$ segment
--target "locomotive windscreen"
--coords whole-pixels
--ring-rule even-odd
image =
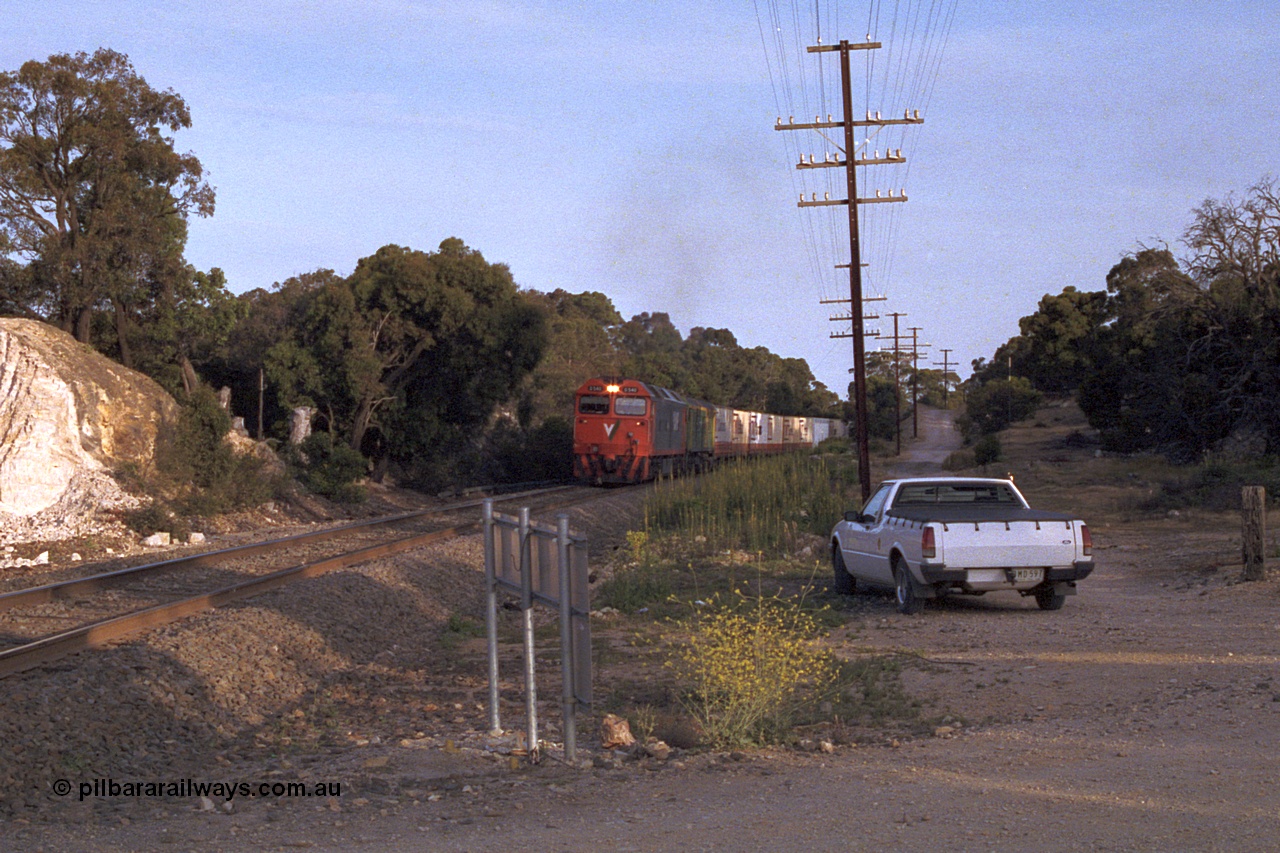
[[[617,397],[615,403],[615,414],[622,416],[643,416],[646,412],[646,402],[645,398]]]
[[[591,396],[583,395],[579,401],[579,412],[583,414],[609,414],[609,398],[601,396]]]

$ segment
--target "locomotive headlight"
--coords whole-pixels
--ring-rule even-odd
[[[606,391],[611,394],[617,394],[620,390],[620,386],[611,384],[606,387]]]

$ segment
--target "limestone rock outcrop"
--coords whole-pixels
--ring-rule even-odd
[[[53,326],[30,320],[0,317],[0,516],[31,516],[56,505],[75,483],[96,472],[106,472],[128,462],[146,468],[152,461],[158,432],[177,421],[178,406],[156,382],[103,356]]]

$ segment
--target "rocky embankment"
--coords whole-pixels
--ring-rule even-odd
[[[126,464],[145,468],[151,463],[158,434],[174,422],[178,406],[157,383],[104,357],[53,326],[30,320],[0,317],[0,543],[56,540],[91,534],[96,511],[137,505],[135,500],[120,490],[108,473]]]

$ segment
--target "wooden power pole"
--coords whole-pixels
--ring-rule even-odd
[[[942,378],[944,397],[944,409],[948,408],[949,380],[949,369],[950,365],[949,358],[949,353],[955,350],[948,348],[940,348],[940,352],[944,355],[944,361],[940,364],[943,368],[943,374]],[[935,367],[940,363],[934,362]]]
[[[880,42],[851,43],[843,39],[836,45],[820,45],[807,47],[808,53],[840,52],[843,119],[834,122],[828,114],[826,122],[817,117],[813,123],[796,123],[793,116],[785,125],[779,117],[774,130],[810,130],[843,129],[844,157],[827,155],[822,162],[802,156],[797,169],[843,167],[846,173],[847,196],[843,199],[818,198],[816,193],[808,200],[801,196],[799,207],[847,205],[850,249],[850,315],[853,344],[854,400],[857,415],[856,432],[860,484],[863,502],[870,498],[871,489],[865,355],[865,330],[863,324],[862,266],[857,207],[862,204],[907,201],[905,191],[896,197],[891,190],[888,197],[862,198],[857,197],[856,166],[905,163],[900,148],[896,155],[886,150],[886,157],[855,157],[854,127],[861,127],[924,123],[917,110],[913,117],[909,109],[902,119],[881,119],[878,112],[873,120],[869,112],[865,121],[853,119],[852,86],[850,68],[850,52],[881,48]]]
[[[893,339],[893,351],[895,408],[895,425],[896,455],[901,455],[901,415],[900,364],[901,350],[900,352],[899,317],[907,316],[905,312],[893,312],[888,315],[892,317],[894,326]]]

